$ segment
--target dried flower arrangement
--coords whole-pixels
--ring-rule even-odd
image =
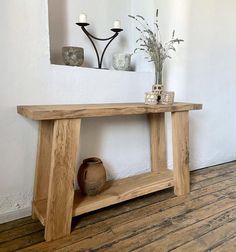
[[[141,33],[141,37],[135,42],[140,46],[135,49],[134,53],[138,51],[143,51],[148,54],[148,57],[144,57],[150,61],[148,62],[153,62],[155,66],[155,84],[162,84],[162,74],[164,63],[167,58],[171,58],[170,54],[169,56],[170,51],[176,51],[175,44],[179,44],[185,40],[175,38],[175,30],[173,30],[172,36],[171,40],[163,44],[161,40],[160,30],[158,23],[158,14],[159,12],[157,8],[156,13],[156,19],[154,23],[156,31],[152,31],[150,26],[143,16],[139,15],[134,16],[130,15],[128,16],[135,20],[139,25],[135,28]]]

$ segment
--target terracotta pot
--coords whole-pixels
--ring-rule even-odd
[[[106,181],[106,172],[102,162],[99,158],[89,158],[84,160],[82,165],[80,166],[78,174],[78,183],[83,194],[90,195],[90,196],[98,194],[102,190],[104,185]]]

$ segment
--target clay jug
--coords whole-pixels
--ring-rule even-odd
[[[106,181],[106,172],[102,162],[99,158],[89,158],[84,160],[82,165],[80,166],[78,174],[78,183],[80,187],[80,189],[83,194],[90,195],[90,196],[98,194],[102,190],[104,185]]]

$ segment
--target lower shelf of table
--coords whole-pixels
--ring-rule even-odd
[[[82,195],[79,191],[75,191],[74,203],[73,210],[73,216],[77,216],[86,213],[109,206],[144,195],[154,192],[169,188],[174,186],[174,180],[172,171],[167,170],[167,171],[160,173],[147,173],[123,179],[111,181],[108,181],[105,186],[103,191],[99,195],[93,196],[86,196]],[[43,225],[45,225],[46,217],[47,199],[39,201],[35,202],[34,201],[33,205],[36,214]]]

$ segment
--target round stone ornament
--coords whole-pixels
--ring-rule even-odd
[[[63,47],[62,50],[62,54],[64,61],[65,64],[71,66],[81,66],[84,62],[84,49],[80,47]]]
[[[113,55],[112,63],[113,67],[115,70],[124,71],[128,71],[130,70],[131,60],[131,54],[121,53],[117,53]]]

